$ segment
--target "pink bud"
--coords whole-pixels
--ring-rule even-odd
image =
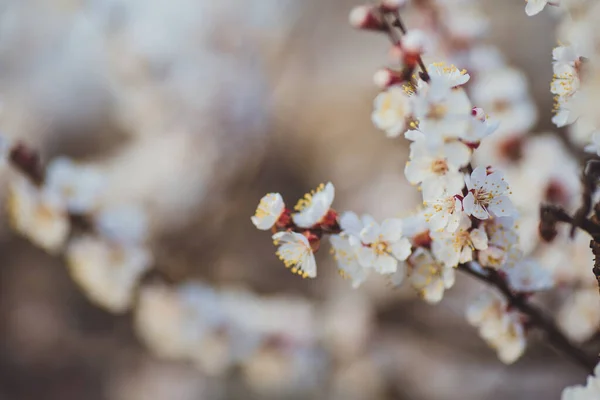
[[[357,29],[372,30],[382,31],[386,29],[381,16],[377,14],[373,6],[364,5],[355,7],[351,11],[349,17],[349,22],[351,26]]]
[[[376,86],[382,89],[386,89],[393,85],[402,83],[405,80],[401,71],[396,71],[386,68],[384,68],[377,71],[374,75],[373,80]]]
[[[404,52],[401,46],[397,44],[397,45],[392,46],[389,51],[389,57],[392,63],[397,63],[403,60],[404,56]]]
[[[416,30],[410,30],[407,34],[402,37],[401,45],[404,51],[411,53],[423,53],[428,43],[428,39],[426,35],[422,31]]]

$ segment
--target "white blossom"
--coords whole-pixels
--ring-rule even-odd
[[[29,239],[36,245],[53,254],[57,253],[62,250],[70,230],[70,224],[65,203],[55,192],[36,187],[26,179],[18,177],[10,182],[8,200],[8,211],[11,224],[15,230]]]
[[[316,190],[311,193],[305,195],[303,199],[299,200],[294,210],[299,211],[291,216],[295,224],[303,228],[309,228],[319,223],[321,223],[328,213],[334,200],[335,194],[335,189],[332,183],[330,182],[325,185],[321,184]]]
[[[374,221],[369,221],[360,232],[360,237],[350,236],[350,243],[356,250],[358,261],[363,268],[372,268],[377,272],[381,274],[391,274],[397,271],[398,261],[402,261],[407,259],[411,252],[411,245],[409,240],[402,235],[402,220],[393,218],[384,220],[381,225]]]
[[[371,117],[374,125],[378,128],[386,132],[387,137],[396,137],[403,133],[406,129],[408,119],[412,112],[412,107],[408,94],[403,86],[397,85],[393,85],[376,97],[374,101],[374,110]]]
[[[500,217],[484,221],[483,225],[486,231],[488,238],[488,247],[478,252],[478,261],[482,266],[496,269],[503,268],[509,268],[522,259],[523,254],[519,246],[519,237],[516,230],[514,219],[507,217]]]
[[[426,207],[425,214],[426,219],[432,231],[440,231],[455,232],[460,223],[462,215],[464,215],[462,201],[460,198],[455,195],[450,195],[446,192],[437,199],[432,201],[424,201],[424,206]]]
[[[142,274],[148,270],[152,261],[151,253],[141,246],[125,246],[90,236],[83,236],[75,239],[69,244],[66,253],[67,263],[72,277],[82,288],[91,301],[111,312],[120,313],[127,311],[132,303],[134,290]]]
[[[312,248],[306,236],[295,232],[277,232],[272,237],[274,243],[278,248],[276,254],[286,267],[291,269],[291,272],[299,275],[305,278],[315,278],[317,273],[316,264]]]
[[[490,161],[486,154],[489,151],[493,151],[497,146],[497,140],[504,140],[508,135],[512,136],[525,133],[535,125],[537,118],[537,110],[529,94],[529,87],[527,78],[523,72],[513,68],[502,66],[502,67],[486,69],[479,72],[477,79],[470,85],[470,91],[473,103],[478,107],[482,108],[499,124],[494,134],[482,142],[476,153],[482,161],[489,165]]]
[[[369,273],[368,269],[362,267],[358,261],[356,246],[350,245],[350,240],[347,236],[337,235],[333,235],[329,238],[332,248],[332,252],[337,263],[340,275],[346,279],[351,280],[353,288],[358,288],[366,279]]]
[[[211,288],[205,285],[197,283],[189,283],[176,288],[170,288],[166,286],[157,284],[146,285],[141,288],[137,306],[135,310],[135,329],[145,344],[160,357],[175,360],[181,360],[190,359],[200,346],[202,341],[210,331],[222,326],[223,320],[221,308],[217,293]]]
[[[562,393],[561,400],[595,400],[600,398],[600,364],[598,364],[595,369],[593,375],[588,377],[587,381],[585,386],[579,385],[565,388]]]
[[[278,220],[285,209],[285,205],[282,196],[278,193],[269,193],[261,199],[257,208],[254,216],[251,217],[251,220],[256,227],[261,230],[270,230]]]
[[[48,165],[45,184],[46,190],[51,191],[64,200],[69,211],[76,214],[82,214],[94,211],[98,206],[100,196],[105,186],[106,180],[104,174],[98,169],[90,165],[78,164],[65,157],[60,157],[55,159]]]
[[[431,252],[423,248],[418,248],[407,261],[410,266],[409,280],[412,287],[417,290],[426,302],[434,304],[440,302],[446,289],[450,289],[455,284],[455,268],[446,266],[445,264],[434,257]]]
[[[440,85],[432,86],[422,82],[415,95],[411,97],[414,109],[414,115],[418,122],[418,130],[423,132],[428,142],[434,144],[438,144],[442,143],[449,138],[458,138],[464,132],[468,130],[472,114],[472,105],[464,89],[459,87],[452,90],[445,90],[446,88]]]
[[[507,194],[509,189],[508,185],[505,181],[502,173],[498,171],[492,173],[488,175],[485,167],[477,167],[469,177],[465,177],[466,184],[469,191],[468,195],[464,198],[463,203],[464,210],[467,214],[483,220],[490,218],[490,216],[500,217],[505,216],[515,216],[516,210]]]
[[[460,263],[465,263],[473,260],[473,250],[485,250],[488,246],[488,239],[487,234],[483,228],[478,228],[472,229],[472,224],[470,218],[463,216],[458,228],[455,232],[431,232],[432,241],[432,252],[434,256],[448,267],[455,267]]]
[[[411,144],[410,161],[406,163],[405,172],[406,177],[411,184],[420,184],[423,194],[423,198],[427,201],[436,199],[443,195],[444,192],[453,193],[460,193],[464,185],[464,178],[460,169],[469,163],[471,153],[470,149],[463,143],[455,141],[432,146],[428,145],[425,139],[415,141]]]
[[[551,1],[547,0],[526,0],[526,6],[525,10],[527,15],[531,16],[535,15],[539,13],[544,9],[547,4],[552,4]],[[553,0],[556,1],[560,1],[558,0]]]
[[[431,85],[438,85],[447,90],[463,85],[469,81],[470,77],[466,70],[460,70],[454,65],[447,65],[443,62],[429,64],[427,70],[431,79]]]
[[[127,245],[138,244],[142,243],[147,239],[149,232],[149,224],[148,217],[144,209],[135,204],[121,204],[110,206],[103,208],[94,215],[94,221],[99,234],[111,241]]]
[[[593,133],[592,138],[592,142],[586,146],[585,147],[585,151],[590,153],[594,153],[599,156],[600,156],[600,131],[598,131]]]
[[[550,289],[554,286],[554,282],[551,271],[542,266],[536,261],[532,259],[523,259],[514,265],[503,269],[506,272],[509,284],[513,290],[521,292],[537,292]]]
[[[467,320],[472,325],[478,328],[480,336],[487,342],[489,346],[496,350],[498,356],[501,361],[506,364],[511,364],[517,360],[524,352],[526,345],[526,339],[523,325],[519,314],[509,311],[508,304],[504,298],[492,291],[486,291],[478,298],[468,306],[466,313]]]
[[[431,45],[430,40],[428,36],[424,31],[416,29],[410,29],[406,34],[402,36],[401,41],[402,48],[406,51],[412,53],[421,54],[428,51]]]
[[[589,287],[577,290],[571,294],[562,305],[558,312],[557,319],[558,324],[568,337],[572,340],[579,342],[587,340],[600,331],[600,298],[597,287]]]

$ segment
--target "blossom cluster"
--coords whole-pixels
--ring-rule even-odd
[[[39,182],[24,174],[19,174],[9,181],[8,212],[10,221],[14,229],[33,243],[51,254],[64,254],[72,278],[80,285],[91,301],[115,313],[125,313],[131,306],[138,281],[152,264],[152,255],[146,246],[148,227],[148,220],[142,208],[132,204],[111,204],[103,195],[106,185],[106,177],[100,169],[90,164],[78,163],[64,157],[58,157],[50,162]],[[29,150],[16,143],[12,148],[12,155],[18,159]]]
[[[503,60],[490,61],[496,66],[497,83],[491,88],[475,83],[472,90],[475,98],[499,112],[499,121],[472,100],[466,89],[472,76],[465,70],[439,61],[425,66],[422,60],[433,38],[424,31],[404,29],[397,10],[403,5],[383,3],[379,6],[359,6],[350,13],[350,22],[355,28],[387,32],[392,42],[391,55],[395,65],[375,72],[374,83],[383,90],[375,99],[371,122],[389,138],[405,137],[410,143],[410,155],[404,171],[407,180],[421,191],[424,207],[415,215],[405,218],[389,218],[379,222],[369,215],[360,216],[352,212],[338,213],[331,208],[334,191],[331,183],[306,196],[293,213],[286,209],[281,194],[271,192],[261,200],[252,221],[258,229],[272,230],[277,254],[294,273],[313,278],[317,275],[314,252],[318,250],[323,236],[328,235],[340,275],[351,280],[353,288],[359,287],[372,273],[386,276],[394,286],[409,285],[428,303],[438,303],[456,281],[455,271],[459,267],[485,274],[492,271],[503,279],[514,293],[530,294],[551,288],[556,281],[551,271],[521,249],[517,220],[520,216],[505,176],[503,154],[488,158],[495,146],[483,150],[486,143],[497,135],[505,140],[517,133],[517,144],[535,121],[535,112],[527,96],[520,73],[502,66]],[[507,301],[487,293],[469,308],[468,318],[504,362],[511,363],[518,359],[525,347],[527,317],[511,307]],[[484,161],[498,161],[498,165],[490,165]],[[510,124],[504,131],[500,122]],[[399,36],[394,28],[399,28],[403,35]]]

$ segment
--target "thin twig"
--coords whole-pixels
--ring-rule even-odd
[[[542,310],[528,302],[527,297],[522,294],[516,293],[511,290],[507,282],[496,270],[490,269],[486,269],[486,274],[477,271],[471,268],[469,264],[459,264],[458,269],[480,281],[494,287],[505,297],[509,304],[527,317],[532,326],[543,332],[551,346],[558,350],[570,358],[574,362],[592,373],[598,361],[595,357],[589,355],[583,350],[570,342],[556,325],[551,318],[546,315]]]
[[[393,19],[390,23],[384,14],[382,19],[387,29],[388,36],[393,45],[399,45],[401,41],[400,37],[397,33],[394,28],[399,28],[402,34],[404,35],[407,33],[407,29],[402,21],[399,13],[396,12],[391,15],[393,15]],[[421,70],[420,77],[426,82],[430,81],[430,76],[420,54],[417,58],[417,62]]]
[[[392,25],[399,28],[404,35],[406,35],[407,31],[406,27],[403,22],[398,11],[394,15],[394,20]],[[419,55],[417,59],[418,64],[421,69],[421,78],[427,83],[430,79],[427,69],[423,61],[421,56]]]

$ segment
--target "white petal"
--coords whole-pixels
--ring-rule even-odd
[[[378,273],[383,274],[393,274],[397,269],[398,261],[390,255],[384,254],[378,256],[373,265],[373,267]]]
[[[483,250],[487,248],[488,246],[488,237],[484,229],[478,228],[473,230],[470,234],[470,238],[476,250]]]
[[[468,215],[472,215],[473,212],[475,208],[475,199],[473,194],[472,193],[468,193],[468,195],[463,199],[462,203],[464,210],[464,212]]]
[[[340,217],[340,226],[344,232],[355,236],[359,236],[360,232],[363,228],[363,224],[357,215],[353,212],[344,212]]]
[[[380,233],[384,241],[391,242],[395,242],[401,239],[402,233],[402,220],[397,218],[390,218],[383,221],[381,225]]]
[[[407,263],[403,262],[399,262],[397,266],[397,270],[396,271],[391,277],[391,283],[396,287],[397,287],[401,286],[405,279],[407,275]]]
[[[372,268],[375,262],[376,258],[376,254],[371,248],[362,246],[356,249],[357,259],[360,265],[365,268]]]
[[[360,234],[360,237],[363,243],[368,244],[373,243],[377,241],[381,232],[380,226],[377,223],[373,222],[364,227]]]
[[[456,141],[445,144],[444,149],[444,153],[446,156],[448,163],[458,168],[460,168],[468,164],[470,160],[471,156],[471,152],[470,148],[461,142]]]
[[[402,238],[396,242],[391,244],[391,252],[398,260],[403,261],[407,259],[410,256],[412,247],[410,241],[406,238]]]
[[[476,168],[475,168],[471,174],[471,181],[475,188],[476,187],[481,187],[485,181],[487,177],[487,172],[486,167],[480,166]]]
[[[488,208],[494,215],[498,217],[509,216],[517,216],[517,210],[508,196],[498,196],[490,201]]]

